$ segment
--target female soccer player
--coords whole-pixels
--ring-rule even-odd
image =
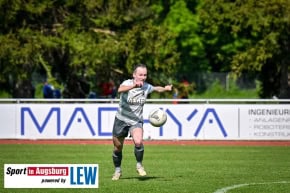
[[[139,64],[134,68],[133,75],[133,79],[129,79],[122,82],[118,89],[118,93],[120,93],[120,98],[119,107],[115,117],[113,128],[113,143],[114,147],[112,156],[115,169],[112,180],[119,180],[122,174],[121,168],[122,156],[122,151],[125,138],[130,134],[133,140],[135,146],[134,148],[134,152],[137,162],[136,167],[137,173],[141,176],[146,176],[146,172],[142,164],[144,152],[143,139],[143,107],[145,102],[148,95],[154,91],[160,92],[171,91],[172,89],[172,85],[160,86],[154,86],[146,82],[147,74],[147,67],[143,64]]]

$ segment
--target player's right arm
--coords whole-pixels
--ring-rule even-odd
[[[136,87],[136,85],[129,85],[131,86],[124,85],[120,85],[118,89],[118,93],[126,92]]]
[[[137,82],[134,80],[133,79],[133,83],[129,84],[126,84],[125,82],[120,85],[118,89],[118,93],[126,92],[132,89],[137,87],[141,87],[143,86],[143,82]]]

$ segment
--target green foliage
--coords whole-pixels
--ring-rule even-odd
[[[236,84],[234,80],[229,81],[229,85],[227,86],[221,84],[220,81],[216,80],[217,81],[214,81],[206,91],[202,93],[198,93],[191,95],[191,98],[196,98],[194,99],[203,98],[208,98],[206,99],[214,98],[218,99],[229,98],[247,99],[254,98],[259,98],[258,92],[259,94],[259,88],[255,89],[240,89]]]
[[[201,20],[205,27],[204,32],[210,35],[216,41],[211,41],[211,45],[216,46],[217,57],[220,62],[226,63],[231,65],[231,70],[239,75],[245,72],[256,72],[265,73],[263,68],[266,64],[271,65],[273,70],[279,74],[275,82],[281,82],[281,84],[266,84],[265,79],[261,79],[264,93],[260,96],[269,97],[273,93],[268,90],[278,90],[282,91],[289,88],[285,77],[287,76],[287,66],[290,66],[288,50],[289,40],[289,31],[290,23],[289,18],[290,4],[288,0],[278,0],[270,1],[264,0],[260,1],[248,0],[240,0],[231,2],[224,0],[219,0],[212,4],[210,0],[203,2],[200,10]],[[274,77],[272,76],[265,78],[268,79]],[[282,65],[282,68],[277,67]],[[286,69],[286,71],[280,69]]]
[[[40,84],[35,85],[35,98],[43,98],[43,83],[38,83]]]
[[[118,69],[126,76],[129,75],[133,65],[137,63],[143,63],[148,64],[149,69],[157,74],[152,73],[150,77],[158,82],[163,82],[157,77],[161,72],[168,76],[175,73],[175,67],[178,56],[175,45],[171,41],[173,36],[166,28],[155,25],[151,18],[155,14],[150,10],[150,1],[136,1],[132,2],[122,1],[50,1],[46,0],[42,1],[36,1],[32,0],[21,5],[22,1],[15,1],[11,4],[7,1],[1,1],[1,8],[5,9],[5,13],[0,13],[0,16],[3,20],[0,36],[1,43],[0,48],[0,60],[1,64],[0,68],[2,72],[9,72],[0,75],[0,81],[4,84],[10,84],[7,80],[12,79],[12,91],[16,89],[15,85],[25,80],[32,81],[31,75],[35,72],[39,73],[43,73],[44,79],[48,79],[55,85],[65,85],[72,74],[76,74],[79,76],[100,76],[97,80],[103,80],[114,76],[110,71]]]
[[[30,82],[42,82],[47,79],[57,86],[65,86],[73,75],[80,77],[90,77],[89,83],[95,87],[109,78],[113,78],[117,83],[125,78],[130,77],[133,66],[138,63],[148,64],[149,74],[149,81],[155,84],[166,84],[184,76],[190,77],[194,72],[235,72],[238,76],[243,73],[252,72],[260,74],[261,88],[260,96],[264,98],[274,95],[288,96],[287,74],[289,70],[289,20],[290,4],[288,0],[259,1],[251,0],[239,0],[235,1],[219,0],[215,1],[209,0],[200,1],[188,0],[150,1],[146,0],[138,1],[129,1],[125,0],[115,1],[91,0],[77,1],[73,0],[61,1],[45,0],[41,1],[33,0],[28,1],[18,0],[12,1],[0,0],[0,43],[0,84],[4,85],[2,89],[13,97],[29,97],[27,92],[15,92],[20,89],[19,85],[24,85],[31,88]],[[34,74],[39,74],[42,80],[34,80]],[[271,68],[273,73],[268,73]]]
[[[0,98],[11,98],[10,94],[8,92],[1,90],[0,91]]]
[[[112,181],[111,178],[114,170],[111,157],[112,153],[112,145],[88,145],[84,144],[76,145],[45,145],[11,144],[9,145],[0,145],[1,161],[1,165],[10,164],[99,164],[99,189],[81,189],[81,192],[88,193],[98,192],[103,193],[113,192],[118,193],[149,193],[153,192],[158,193],[174,193],[178,192],[189,193],[212,193],[226,187],[242,184],[261,183],[260,184],[237,187],[230,190],[230,193],[244,193],[249,192],[253,193],[270,192],[288,193],[290,191],[289,176],[289,166],[290,152],[289,147],[253,146],[220,146],[160,145],[149,145],[145,146],[145,155],[143,163],[149,176],[143,177],[138,177],[135,169],[136,163],[133,151],[133,145],[124,145],[122,168],[123,172],[122,178],[118,181]],[[0,171],[1,193],[39,193],[44,191],[43,189],[4,189],[4,172],[2,166]],[[69,193],[80,192],[80,189],[72,189],[45,189],[46,193]],[[280,184],[272,182],[286,182]]]
[[[124,48],[128,50],[126,54],[127,56],[126,67],[129,73],[132,73],[133,66],[139,63],[146,63],[148,67],[150,75],[149,78],[156,84],[167,81],[170,76],[175,72],[176,62],[174,61],[178,60],[178,54],[174,52],[176,48],[174,44],[169,40],[174,36],[167,32],[165,28],[154,26],[151,21],[149,21],[135,26],[126,34],[122,40]]]
[[[197,15],[193,14],[189,9],[187,6],[185,1],[176,1],[171,7],[170,11],[165,19],[163,24],[168,27],[168,29],[177,34],[180,39],[181,37],[180,43],[182,47],[191,47],[192,50],[190,51],[189,55],[193,56],[197,56],[200,54],[200,50],[202,50],[203,45],[198,34],[194,34],[194,32],[196,33],[199,29],[198,23],[198,19]]]
[[[178,65],[178,72],[184,75],[188,75],[192,72],[197,71],[205,71],[209,70],[208,62],[205,62],[205,54],[203,41],[202,36],[199,35],[200,28],[199,23],[199,16],[195,12],[195,7],[190,7],[187,1],[180,0],[175,2],[171,4],[170,9],[167,14],[162,24],[168,28],[168,30],[176,34],[176,39],[175,37],[174,42],[178,47],[180,55],[180,61]]]

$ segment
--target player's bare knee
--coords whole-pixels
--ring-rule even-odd
[[[140,148],[144,147],[143,146],[143,145],[142,141],[138,142],[135,142],[135,147]]]
[[[135,146],[139,147],[143,145],[143,142],[142,137],[137,137],[133,138],[134,140],[134,142]]]

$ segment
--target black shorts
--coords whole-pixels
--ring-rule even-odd
[[[113,128],[113,136],[116,137],[124,137],[124,138],[128,136],[129,132],[130,132],[134,129],[136,128],[140,128],[143,129],[143,122],[139,122],[134,125],[128,125],[126,122],[122,121],[115,117]]]

